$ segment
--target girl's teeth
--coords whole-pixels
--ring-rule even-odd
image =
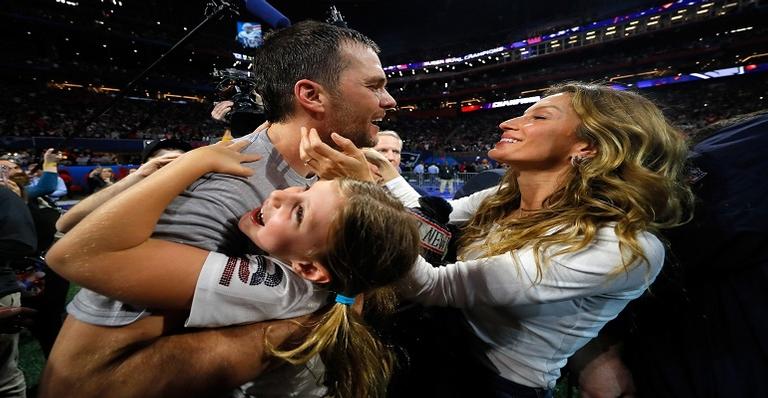
[[[513,138],[503,138],[499,141],[501,142],[510,143],[516,143],[521,141]]]

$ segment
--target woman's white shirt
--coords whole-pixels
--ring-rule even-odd
[[[614,271],[621,262],[617,237],[611,225],[599,229],[593,242],[579,252],[549,257],[551,262],[543,268],[543,273],[538,281],[533,251],[529,246],[508,253],[482,258],[477,252],[467,255],[465,260],[436,269],[421,258],[400,286],[407,297],[427,305],[460,307],[476,339],[474,352],[499,375],[520,384],[542,388],[553,388],[562,368],[570,356],[595,336],[606,323],[617,316],[630,300],[639,297],[656,277],[664,261],[664,246],[652,233],[642,232],[636,237],[649,263],[635,266],[627,273]],[[452,202],[451,223],[463,223],[468,221],[485,198],[495,193],[499,187],[494,187]],[[418,205],[418,194],[401,178],[387,183],[387,188],[407,206]]]

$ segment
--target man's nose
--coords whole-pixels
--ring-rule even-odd
[[[380,101],[380,107],[381,107],[387,110],[395,108],[397,104],[396,101],[386,89],[384,89],[384,94],[381,96]]]

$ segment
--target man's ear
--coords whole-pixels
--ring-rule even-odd
[[[325,106],[326,96],[323,87],[318,83],[308,79],[301,79],[294,84],[294,95],[299,106],[309,113],[314,115],[325,111]]]
[[[293,261],[291,264],[293,270],[303,278],[315,283],[328,283],[331,279],[328,271],[325,266],[317,262],[307,262]]]

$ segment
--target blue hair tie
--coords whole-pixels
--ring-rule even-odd
[[[337,293],[335,299],[336,303],[340,303],[349,306],[354,304],[355,298],[353,297],[344,296],[344,295]]]

